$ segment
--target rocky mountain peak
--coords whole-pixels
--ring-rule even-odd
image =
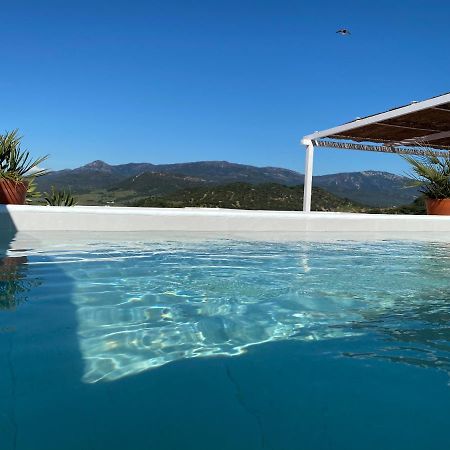
[[[96,160],[77,169],[74,170],[77,171],[88,171],[99,172],[110,173],[114,171],[114,166],[112,166],[101,160]]]

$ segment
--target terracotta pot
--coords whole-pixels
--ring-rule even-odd
[[[28,187],[28,182],[24,181],[17,181],[5,179],[0,179],[0,204],[25,204],[26,199],[26,195]]]
[[[427,214],[432,215],[450,215],[450,200],[449,198],[443,199],[435,199],[427,198],[426,200],[426,204]]]

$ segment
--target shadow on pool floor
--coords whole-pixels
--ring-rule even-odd
[[[259,449],[295,450],[349,449],[444,449],[450,438],[449,419],[450,390],[445,373],[384,361],[370,361],[335,357],[343,343],[322,341],[318,343],[282,342],[253,347],[247,354],[232,358],[210,358],[180,361],[142,374],[107,383],[85,384],[80,382],[82,367],[63,363],[68,357],[55,354],[46,360],[21,360],[20,352],[15,353],[17,377],[15,405],[17,429],[17,449],[29,450],[132,449],[252,450]],[[348,351],[357,350],[361,343],[354,337],[344,342]],[[2,433],[8,430],[3,418]],[[37,372],[36,365],[47,368]]]

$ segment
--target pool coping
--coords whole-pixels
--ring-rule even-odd
[[[164,231],[233,232],[405,232],[450,232],[450,216],[424,216],[322,212],[280,211],[259,211],[199,208],[148,208],[91,206],[57,207],[22,205],[0,205],[0,230],[17,231],[81,231],[110,232]]]

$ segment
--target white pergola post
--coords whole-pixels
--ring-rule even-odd
[[[313,168],[314,146],[312,141],[308,139],[304,139],[302,142],[306,147],[305,167],[304,174],[304,189],[303,208],[303,212],[310,212],[311,210],[312,183]]]

